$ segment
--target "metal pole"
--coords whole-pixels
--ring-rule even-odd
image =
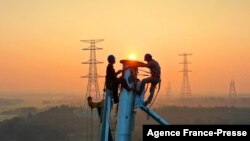
[[[111,106],[111,96],[112,92],[111,91],[107,89],[106,92],[106,96],[102,112],[101,124],[100,131],[99,141],[109,141],[110,124],[110,120]]]
[[[141,105],[140,109],[141,107],[141,111],[142,110],[145,112],[157,122],[162,125],[168,125],[170,124],[166,121],[155,112],[152,110],[143,105]]]
[[[118,116],[117,121],[117,125],[115,137],[115,141],[131,141],[132,135],[133,126],[134,116],[135,116],[133,111],[134,109],[135,100],[135,96],[132,91],[128,91],[124,88],[122,88],[120,98]],[[130,88],[134,87],[134,81],[130,79],[133,78],[130,76],[136,75],[135,73],[135,69],[133,68],[127,68],[125,71],[123,75],[123,77]],[[127,67],[126,64],[123,64],[123,68],[125,68]]]

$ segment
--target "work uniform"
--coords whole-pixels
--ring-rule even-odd
[[[151,102],[153,98],[156,86],[160,81],[161,68],[158,62],[153,59],[147,63],[145,67],[149,68],[151,73],[151,76],[142,80],[140,88],[140,92],[142,92],[144,89],[145,88],[145,84],[150,83],[151,83],[150,90],[150,96],[148,98],[147,102],[150,103],[151,103]]]
[[[108,64],[106,71],[106,80],[105,85],[106,83],[106,88],[112,91],[113,93],[113,95],[114,103],[118,103],[119,101],[118,91],[118,87],[121,82],[120,83],[120,78],[117,78],[117,75],[119,74],[116,73],[114,68],[112,64]]]

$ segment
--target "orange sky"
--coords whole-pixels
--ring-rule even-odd
[[[180,53],[189,52],[194,54],[188,59],[194,63],[189,66],[193,72],[190,75],[191,87],[194,95],[223,93],[224,94],[228,93],[229,85],[229,81],[235,78],[237,93],[250,93],[250,65],[249,61],[250,45],[250,0],[244,0],[135,0],[128,0],[124,1],[114,0],[14,0],[0,0],[0,79],[0,93],[62,93],[79,94],[84,93],[87,80],[80,79],[80,75],[84,75],[88,73],[88,66],[81,65],[81,61],[87,61],[90,53],[81,51],[81,48],[89,46],[79,41],[82,39],[102,38],[106,40],[98,45],[105,50],[97,52],[98,60],[102,61],[106,61],[106,56],[111,53],[117,56],[117,60],[128,58],[129,54],[133,53],[137,54],[139,60],[143,59],[144,53],[149,52],[162,66],[163,77],[162,92],[166,90],[166,84],[170,81],[172,85],[173,93],[179,94],[181,85],[182,75],[179,71],[183,68],[179,63],[183,59],[177,55]],[[104,75],[105,71],[106,63],[98,67],[98,73]],[[118,70],[121,66],[118,62],[115,66]],[[100,80],[100,86],[102,90],[103,85]]]

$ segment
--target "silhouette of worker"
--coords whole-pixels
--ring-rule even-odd
[[[161,68],[158,62],[153,59],[151,54],[145,54],[144,58],[144,61],[148,62],[147,63],[147,64],[144,63],[140,64],[139,68],[140,67],[146,67],[150,69],[151,76],[146,78],[142,80],[139,91],[136,93],[141,94],[145,88],[145,84],[149,83],[151,84],[150,89],[150,95],[146,101],[143,103],[146,105],[150,104],[152,101],[154,95],[155,89],[157,85],[161,80],[160,76],[161,74]]]
[[[118,89],[119,85],[120,84],[122,79],[121,77],[119,78],[116,76],[122,72],[122,70],[119,70],[116,72],[113,65],[117,62],[116,61],[114,55],[109,55],[107,59],[109,64],[108,65],[106,71],[106,80],[105,84],[107,89],[111,90],[113,93],[113,97],[114,103],[119,103]]]

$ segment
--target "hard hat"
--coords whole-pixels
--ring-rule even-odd
[[[146,55],[145,53],[144,60],[144,61],[151,60],[152,60],[152,55],[147,53]]]
[[[115,60],[115,56],[113,55],[109,55],[107,59],[109,63],[110,62],[113,62]]]

